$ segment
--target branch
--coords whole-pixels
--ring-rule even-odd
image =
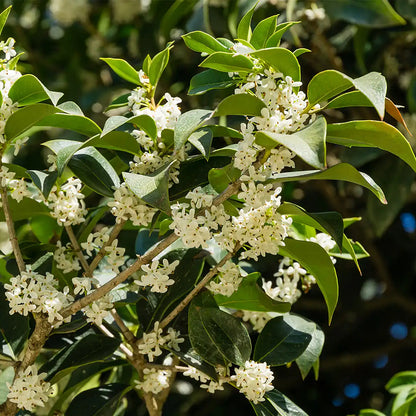
[[[65,229],[68,235],[74,251],[76,254],[85,272],[86,272],[87,276],[92,277],[92,272],[88,263],[85,257],[82,252],[82,250],[78,241],[75,235],[71,226],[72,225],[67,225],[66,224]]]
[[[11,215],[10,208],[8,202],[7,188],[2,186],[1,191],[1,197],[4,214],[9,234],[9,239],[11,243],[14,255],[20,272],[24,272],[26,269],[25,265],[18,241],[15,230],[13,221]]]

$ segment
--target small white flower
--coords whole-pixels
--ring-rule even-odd
[[[152,260],[151,265],[142,265],[141,268],[144,273],[141,277],[141,280],[137,280],[136,283],[140,286],[151,286],[151,292],[165,293],[168,287],[176,282],[168,276],[172,274],[179,263],[178,259],[171,263],[166,259],[164,259],[161,265],[158,260]]]

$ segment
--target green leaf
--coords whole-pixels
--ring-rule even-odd
[[[207,69],[197,74],[192,77],[190,82],[188,94],[191,95],[198,95],[203,94],[208,91],[215,89],[221,89],[228,88],[236,83],[229,77],[228,73],[221,72],[211,69]]]
[[[243,135],[239,131],[225,126],[217,125],[209,125],[205,127],[209,128],[212,132],[214,137],[226,137],[242,139]]]
[[[214,116],[234,115],[257,116],[261,116],[261,110],[266,107],[265,103],[260,99],[253,95],[248,93],[246,94],[239,94],[231,95],[222,100],[218,105],[215,111]]]
[[[9,117],[6,123],[5,128],[5,134],[8,141],[13,139],[22,134],[30,128],[34,126],[41,120],[47,116],[55,113],[61,110],[55,107],[48,104],[35,104],[27,107],[20,108]]]
[[[92,120],[87,117],[80,115],[60,113],[56,113],[47,116],[38,121],[35,125],[40,126],[51,127],[55,127],[69,130],[77,132],[83,135],[89,136],[101,133],[101,128]]]
[[[220,193],[226,189],[228,185],[236,181],[241,175],[241,171],[234,167],[233,163],[225,166],[221,168],[213,168],[209,171],[208,176],[209,183],[213,187],[216,192]]]
[[[50,98],[53,105],[56,105],[59,100],[63,95],[63,93],[50,91],[42,84],[40,80],[33,75],[29,74],[25,74],[15,81],[9,91],[8,95],[15,103],[17,102],[19,106],[24,106],[40,102]]]
[[[375,147],[389,152],[400,158],[410,166],[416,172],[416,159],[412,149],[409,143],[399,130],[392,126],[382,121],[364,120],[358,120],[349,122],[327,125],[327,141],[333,143],[350,147],[354,146],[367,147]]]
[[[117,383],[112,383],[84,391],[74,397],[65,413],[66,416],[114,416],[116,411],[123,396],[129,391],[133,389],[133,386]]]
[[[313,227],[323,232],[327,233],[332,237],[339,247],[342,247],[344,227],[342,216],[337,212],[308,213],[301,207],[292,203],[285,202],[278,208],[278,212],[282,215],[290,216],[294,222],[299,222]]]
[[[256,2],[252,8],[243,16],[237,27],[237,38],[243,40],[250,41],[251,35],[252,35],[251,24],[252,19],[256,6],[257,8],[258,1],[256,1]]]
[[[9,303],[6,298],[4,285],[0,284],[0,353],[4,344],[8,345],[16,358],[20,352],[21,352],[29,336],[29,317],[15,313],[10,315]]]
[[[262,47],[271,48],[278,47],[280,44],[281,39],[285,32],[291,27],[300,22],[286,22],[279,24],[276,28],[275,32],[268,38],[266,44]]]
[[[33,170],[29,170],[27,171],[36,187],[40,190],[44,197],[47,199],[50,192],[56,181],[58,177],[58,172],[45,172]]]
[[[150,205],[165,212],[170,212],[170,207],[168,191],[169,187],[169,172],[172,162],[149,175],[144,175],[125,172],[123,174],[124,179],[129,189],[140,199]]]
[[[105,111],[106,111],[117,108],[123,107],[127,107],[128,105],[128,98],[130,95],[130,93],[126,93],[128,94],[124,94],[114,99],[111,103],[106,109]]]
[[[364,26],[379,28],[398,25],[404,25],[406,22],[392,7],[387,0],[368,0],[364,1],[360,0],[338,0],[335,2],[332,0],[323,0],[322,3],[328,15],[332,18],[345,20],[351,23]]]
[[[326,168],[326,146],[325,142],[326,136],[326,121],[324,117],[318,117],[313,123],[294,133],[290,134],[280,134],[260,131],[256,133],[255,143],[267,148],[273,148],[280,144],[285,146],[295,153],[308,164],[317,168]]]
[[[292,52],[285,48],[276,47],[274,48],[267,48],[256,51],[249,54],[253,56],[261,59],[277,71],[282,72],[284,76],[289,76],[295,81],[301,81],[301,74],[299,62],[295,56]]]
[[[157,139],[157,128],[155,122],[151,116],[145,114],[134,116],[128,118],[121,116],[113,116],[107,119],[101,135],[103,137],[113,131],[125,124],[128,123],[135,125],[138,128],[144,131],[147,135],[153,139]]]
[[[11,385],[13,384],[14,377],[15,373],[14,368],[11,366],[1,371],[0,372],[0,405],[7,401],[7,396],[10,392],[9,388],[7,387],[7,383]]]
[[[305,350],[309,344],[312,338],[310,334],[313,330],[315,324],[300,317],[295,315],[286,314],[272,319],[265,326],[259,335],[256,342],[253,357],[255,361],[262,362],[266,361],[270,366],[278,366],[287,364],[297,359]]]
[[[274,15],[267,18],[263,20],[258,23],[253,31],[252,35],[250,39],[250,43],[255,47],[253,48],[260,49],[266,47],[266,43],[270,37],[275,32],[277,20],[278,15]]]
[[[291,303],[276,301],[270,297],[258,286],[257,281],[261,274],[256,272],[243,277],[243,279],[239,286],[238,290],[230,296],[214,295],[217,305],[233,309],[266,312],[272,312],[285,313],[289,311],[291,307]]]
[[[294,51],[293,50],[293,54],[297,57],[298,57],[304,54],[304,53],[308,53],[312,51],[311,50],[306,48],[299,48]]]
[[[379,411],[372,409],[363,409],[361,410],[360,411],[359,416],[386,416],[385,414]]]
[[[149,69],[148,75],[151,86],[156,86],[162,74],[168,63],[169,59],[170,50],[172,47],[173,42],[170,42],[166,48],[153,57],[150,64]]]
[[[404,389],[412,388],[416,388],[416,371],[404,371],[396,374],[392,377],[386,385],[386,390],[393,394],[397,394]]]
[[[88,140],[84,142],[80,148],[91,146],[99,148],[104,148],[126,152],[136,155],[140,153],[140,146],[135,138],[130,134],[126,132],[120,131],[112,131],[103,136],[97,135],[92,137]]]
[[[264,396],[266,400],[257,404],[251,402],[252,406],[255,411],[257,416],[308,416],[305,412],[279,391],[275,389],[269,392],[267,392]]]
[[[30,224],[32,231],[40,242],[44,244],[48,244],[53,238],[55,242],[59,239],[61,232],[61,227],[57,223],[56,219],[45,215],[36,216],[31,219]]]
[[[228,52],[228,48],[226,47],[216,39],[212,36],[204,32],[200,31],[193,31],[182,36],[183,39],[187,47],[194,51],[198,52],[211,53],[220,51]]]
[[[189,136],[188,141],[195,147],[199,150],[206,160],[210,159],[209,158],[210,151],[213,137],[212,130],[205,126],[202,128],[195,131]]]
[[[308,272],[314,276],[327,304],[329,323],[331,323],[332,317],[338,301],[338,280],[334,266],[328,254],[319,244],[307,241],[301,241],[287,238],[284,245],[279,250],[279,254],[289,257],[300,263]]]
[[[215,52],[207,57],[199,66],[212,69],[223,72],[242,72],[244,73],[251,72],[253,67],[253,62],[247,57],[243,55],[236,55],[231,53],[225,52]]]
[[[190,305],[188,315],[188,325],[190,341],[195,350],[204,360],[213,365],[221,364],[226,365],[230,362],[242,366],[250,358],[251,352],[251,341],[246,329],[239,319],[227,313],[222,311],[216,307],[206,306],[204,304],[211,304],[204,298],[208,297],[215,305],[215,302],[208,292],[204,292],[195,298]]]
[[[326,108],[335,108],[356,107],[360,107],[362,106],[367,107],[371,107],[372,105],[371,101],[360,91],[352,91],[340,95],[329,102]]]
[[[61,176],[63,171],[73,154],[81,148],[83,144],[83,142],[61,139],[56,139],[58,140],[53,140],[43,143],[43,145],[49,148],[56,154],[57,158],[56,165],[57,163],[57,168],[58,176]]]
[[[196,130],[203,125],[205,121],[212,117],[212,111],[199,109],[195,109],[184,113],[180,115],[174,129],[174,144],[175,150],[179,150],[186,142],[191,134]]]
[[[74,153],[68,164],[70,168],[79,179],[86,185],[99,194],[106,196],[113,197],[114,190],[120,186],[120,180],[117,173],[107,159],[98,151],[93,147],[90,146],[79,150]]]
[[[312,368],[314,364],[318,361],[324,344],[325,338],[324,333],[318,325],[314,323],[314,329],[310,334],[312,338],[309,344],[304,352],[296,359],[296,363],[301,373],[302,379],[305,379],[309,372]]]
[[[9,202],[10,210],[14,221],[26,220],[31,217],[37,215],[48,214],[49,210],[47,206],[43,203],[34,200],[30,198],[24,198],[20,203],[10,197]],[[4,215],[4,211],[0,209],[0,221],[5,221]]]
[[[138,72],[132,66],[123,59],[115,58],[99,58],[107,63],[114,72],[123,79],[134,84],[138,85],[142,85]]]
[[[5,9],[5,10],[1,12],[0,17],[0,34],[1,34],[8,17],[11,10],[12,6],[10,6]]]
[[[71,345],[63,349],[57,353],[42,366],[39,372],[47,372],[46,380],[51,381],[52,384],[71,372],[75,369],[84,365],[95,362],[103,361],[114,353],[120,344],[120,339],[112,338],[99,334],[89,334],[76,341]]]
[[[382,190],[374,181],[370,176],[363,172],[360,172],[352,166],[346,163],[341,163],[322,171],[317,170],[307,171],[302,171],[282,173],[274,176],[274,178],[269,182],[287,182],[313,179],[314,180],[341,180],[346,181],[360,185],[370,190],[383,204],[387,203],[386,199]]]

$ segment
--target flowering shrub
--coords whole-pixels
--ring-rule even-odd
[[[334,212],[309,213],[302,207],[284,200],[284,184],[302,180],[345,180],[365,187],[386,204],[382,189],[366,174],[346,163],[326,165],[326,144],[378,148],[396,155],[416,171],[416,157],[402,133],[384,121],[356,120],[333,124],[327,123],[325,110],[357,106],[373,106],[382,120],[386,110],[401,122],[397,108],[386,97],[386,80],[376,71],[355,79],[333,69],[316,74],[303,92],[298,58],[306,49],[290,50],[279,46],[288,24],[277,25],[277,16],[271,16],[250,27],[255,6],[240,20],[235,41],[195,31],[182,36],[188,48],[203,55],[200,71],[190,80],[190,96],[223,89],[227,96],[213,109],[180,109],[181,99],[159,91],[158,85],[169,60],[173,43],[153,57],[147,56],[138,71],[121,58],[102,58],[118,76],[135,85],[129,94],[116,98],[107,109],[112,113],[102,128],[85,116],[75,102],[60,102],[63,94],[48,90],[34,75],[17,73],[13,39],[4,42],[2,68],[2,153],[17,151],[34,129],[56,127],[74,132],[75,139],[57,139],[42,143],[51,151],[48,170],[39,171],[3,162],[0,169],[3,218],[7,224],[14,260],[6,283],[1,286],[1,322],[3,354],[11,370],[6,373],[8,391],[0,410],[5,415],[15,415],[19,409],[30,411],[46,404],[51,385],[55,385],[60,395],[71,400],[56,400],[53,410],[67,415],[120,414],[126,409],[126,395],[134,389],[143,399],[150,415],[159,415],[179,372],[197,381],[210,393],[233,385],[250,401],[256,414],[307,414],[276,388],[273,368],[295,362],[303,378],[313,369],[317,375],[324,341],[323,331],[315,322],[291,312],[291,306],[316,283],[322,293],[331,323],[338,299],[338,281],[334,265],[336,258],[352,260],[359,270],[358,260],[368,255],[363,247],[346,236],[343,230],[354,221]],[[42,246],[35,256],[15,229],[15,222],[26,221]],[[262,278],[255,264],[268,255],[276,261],[275,282]],[[109,377],[71,397],[74,385],[84,388],[91,378],[111,369]],[[1,29],[11,9],[6,9],[0,16]],[[50,342],[63,334],[71,342]]]

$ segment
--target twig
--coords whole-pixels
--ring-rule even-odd
[[[92,277],[92,273],[89,265],[85,257],[82,252],[82,250],[76,237],[71,226],[72,225],[67,225],[66,224],[65,229],[68,235],[72,246],[74,251],[76,254],[83,268],[87,275],[87,276]]]
[[[19,271],[23,273],[26,269],[25,265],[16,234],[13,221],[11,215],[8,199],[7,192],[7,188],[3,187],[1,189],[1,195],[2,205],[6,222],[9,235],[9,239],[11,243],[13,251]]]
[[[126,354],[126,357],[131,361],[133,357],[133,353],[131,350],[127,348],[127,346],[122,343],[119,345],[119,349]],[[105,335],[111,338],[115,338],[114,334],[110,331],[103,325],[97,325],[97,328]]]
[[[136,345],[137,340],[133,333],[130,330],[124,323],[124,322],[117,312],[116,309],[111,309],[111,314],[114,320],[121,331],[122,334],[130,345],[131,345],[133,349],[137,348],[137,343]]]

